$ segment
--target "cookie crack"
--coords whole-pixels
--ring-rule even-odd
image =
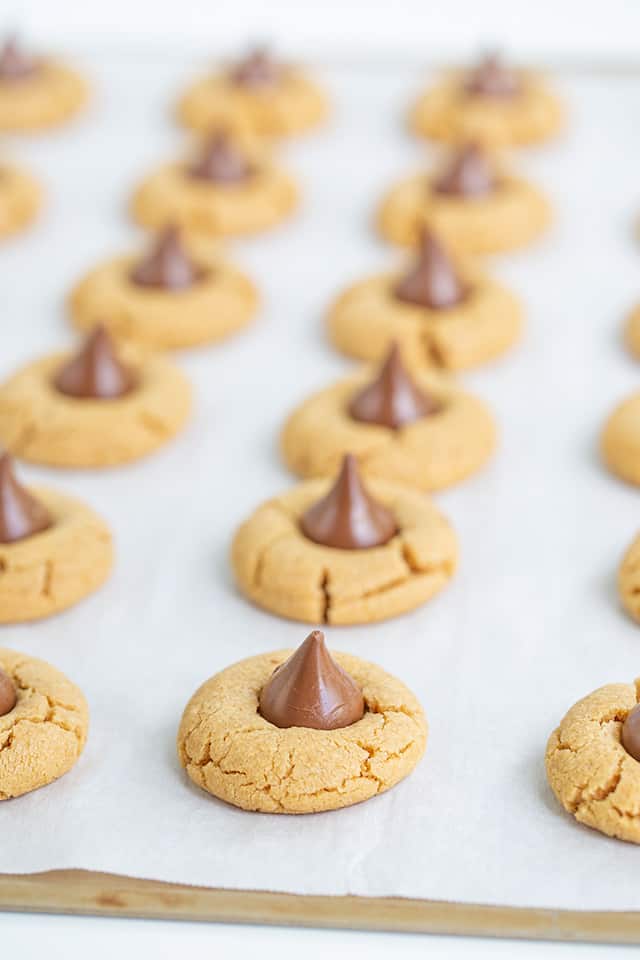
[[[617,760],[616,768],[606,783],[585,796],[585,791],[589,785],[589,781],[579,787],[572,811],[579,814],[581,808],[589,805],[593,803],[602,803],[608,799],[616,790],[621,780],[626,757],[625,755],[621,755]]]

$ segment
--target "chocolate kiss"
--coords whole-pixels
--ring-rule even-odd
[[[0,50],[0,81],[15,82],[25,79],[37,71],[38,67],[37,61],[21,50],[15,37],[8,37]]]
[[[10,454],[5,453],[0,456],[0,543],[10,543],[24,539],[51,527],[53,521],[47,509],[26,490],[15,478]]]
[[[325,497],[311,506],[303,515],[300,522],[302,532],[309,539],[321,545],[343,550],[364,549],[384,545],[394,537],[398,528],[392,512],[371,497],[363,486],[358,470],[356,458],[351,454],[346,454],[343,460],[340,472],[332,488]]]
[[[172,290],[186,289],[194,285],[199,279],[201,272],[196,264],[191,260],[187,251],[181,241],[179,230],[174,226],[169,226],[159,234],[148,256],[137,264],[131,272],[130,277],[133,283],[139,286]]]
[[[475,69],[470,72],[464,86],[466,92],[473,96],[500,98],[512,98],[520,92],[520,82],[516,73],[504,66],[497,54],[490,54],[485,57]]]
[[[113,399],[120,397],[131,391],[135,385],[135,375],[121,363],[117,356],[112,339],[104,327],[98,325],[88,336],[79,352],[61,367],[54,380],[54,385],[59,392],[76,398]]]
[[[362,691],[353,680],[334,660],[325,646],[324,636],[321,631],[314,629],[290,658],[278,667],[261,691],[259,698],[259,711],[267,721],[280,728],[297,727],[330,730],[346,727],[360,720],[364,714],[365,706]]]
[[[17,695],[15,686],[11,678],[4,671],[0,669],[0,717],[9,713],[15,707],[17,700]]]
[[[496,186],[497,179],[486,154],[479,144],[471,143],[462,147],[459,151],[455,153],[449,165],[444,172],[433,184],[433,189],[440,194],[465,197],[482,196],[492,192]]]
[[[240,150],[225,131],[220,131],[211,136],[205,144],[199,157],[188,169],[189,174],[195,178],[218,183],[234,183],[246,180],[252,174],[252,166]]]
[[[638,704],[628,714],[622,726],[621,739],[624,748],[635,760],[640,761],[640,704]]]
[[[232,69],[230,75],[232,81],[239,86],[252,87],[270,87],[278,83],[281,71],[279,66],[269,55],[265,49],[259,48],[252,52]]]
[[[422,235],[417,259],[410,272],[398,282],[394,290],[395,297],[403,301],[436,310],[449,308],[464,300],[467,292],[457,273],[453,263],[435,236],[430,231],[424,231]]]
[[[355,395],[349,406],[349,414],[356,420],[380,425],[395,429],[437,412],[439,408],[437,402],[420,391],[410,376],[402,360],[398,345],[393,343],[376,379]]]

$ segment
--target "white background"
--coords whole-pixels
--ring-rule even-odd
[[[519,482],[525,511],[539,509],[529,524],[516,516],[525,544],[532,535],[543,558],[547,533],[549,558],[560,550],[567,566],[584,561],[569,585],[551,582],[544,564],[527,571],[514,561],[509,583],[523,604],[501,642],[518,642],[520,624],[536,613],[540,647],[531,639],[523,659],[523,696],[527,700],[527,666],[534,674],[531,742],[536,744],[568,702],[599,683],[634,669],[636,633],[620,616],[611,595],[611,570],[635,523],[633,494],[616,488],[614,502],[604,501],[611,489],[593,461],[592,445],[598,422],[614,398],[632,386],[636,376],[614,340],[621,313],[635,293],[637,264],[628,243],[629,212],[639,200],[634,163],[602,188],[607,202],[600,203],[601,171],[617,165],[617,147],[640,103],[637,88],[629,86],[623,107],[607,87],[592,81],[583,96],[571,82],[565,85],[580,132],[563,147],[524,161],[555,196],[562,218],[550,246],[499,266],[530,304],[530,329],[521,353],[499,368],[469,379],[499,405],[507,443],[526,431],[533,450],[509,470],[504,460],[484,479],[442,498],[467,536],[483,513],[494,511],[501,491]],[[178,21],[177,11],[144,4],[22,3],[16,7],[14,21],[45,43],[49,36],[73,49],[142,50],[151,41],[156,50],[231,49],[248,38],[276,37],[281,48],[322,56],[383,54],[391,63],[400,48],[440,59],[493,41],[528,55],[631,56],[638,35],[634,4],[537,6],[524,24],[517,4],[447,4],[446,12],[420,4],[324,4],[233,4],[212,11],[212,4],[180,3],[190,14],[187,24]],[[317,326],[323,305],[344,279],[389,261],[389,254],[366,233],[366,219],[383,185],[419,153],[397,135],[392,112],[404,106],[416,86],[407,82],[383,102],[388,113],[376,129],[378,169],[355,184],[350,199],[334,212],[320,157],[335,172],[327,140],[317,138],[318,155],[304,147],[290,156],[310,190],[306,212],[317,218],[273,238],[280,258],[302,250],[295,265],[308,284],[297,296],[264,268],[258,242],[237,255],[258,274],[269,301],[254,343],[282,345],[292,336],[301,357],[317,350],[317,364],[298,366],[298,380],[265,405],[255,426],[271,490],[288,482],[272,453],[273,432],[290,403],[310,385],[320,385],[345,366],[326,349]],[[159,127],[155,139],[138,138],[134,98],[130,150],[108,159],[108,123],[121,123],[123,79],[109,81],[97,61],[98,103],[85,128],[106,153],[87,164],[61,140],[16,149],[52,186],[49,214],[42,231],[8,249],[4,267],[45,259],[50,267],[39,284],[17,284],[18,270],[0,274],[11,299],[8,313],[34,323],[41,346],[58,344],[65,337],[59,298],[81,267],[131,237],[120,215],[128,186],[175,138],[161,127],[162,107],[175,87],[158,88],[151,107]],[[66,956],[82,954],[96,937],[112,953],[155,948],[158,952],[217,944],[265,954],[267,947],[284,956],[365,944],[370,957],[393,950],[409,957],[426,946],[416,938],[172,926],[154,934],[159,925],[72,920],[1,919],[15,956],[27,931],[45,937],[50,954],[60,936]],[[536,473],[536,451],[542,447],[555,457],[558,471],[569,471],[588,487],[585,514],[572,513],[568,530],[556,532],[559,507],[550,474]],[[565,636],[575,639],[576,610],[586,604],[579,621],[587,637],[574,648],[575,671],[568,667],[566,683],[542,708],[536,702],[544,683],[538,660]],[[118,522],[112,495],[126,496],[124,474],[107,485],[78,477],[70,482]],[[213,379],[221,393],[235,377],[221,365],[210,367],[206,352],[184,362],[203,396]],[[311,240],[312,224],[329,235],[336,269],[322,271],[297,240]],[[77,665],[77,638],[64,645],[61,626],[53,627],[61,667],[90,684],[91,664]],[[564,421],[551,436],[545,428],[564,399],[566,361],[580,372],[574,386],[585,404],[568,402]],[[472,576],[485,555],[482,541],[476,542],[459,590],[481,591]],[[34,352],[28,338],[22,336],[2,358],[3,371]],[[607,534],[596,543],[584,525],[607,502]],[[616,675],[603,677],[602,636],[615,636]],[[6,640],[46,656],[45,644],[35,633]],[[532,402],[510,412],[506,397],[526,383]],[[431,940],[428,948],[467,955],[473,944]],[[220,411],[218,391],[201,408],[198,430]],[[217,575],[222,570],[223,540],[240,513],[228,519],[215,548]],[[229,347],[229,366],[248,354],[250,339]],[[511,947],[480,944],[477,955],[506,956]],[[566,838],[567,824],[550,805],[548,823]],[[142,510],[138,530],[118,530],[120,542],[136,541],[146,521]],[[603,354],[610,379],[606,390],[594,375]],[[183,675],[172,712],[190,691],[191,679]],[[483,635],[472,655],[481,668],[488,641]],[[553,594],[547,613],[537,610],[541,590]],[[270,622],[267,646],[279,646],[277,622]],[[338,103],[338,120],[349,130],[348,105]],[[111,709],[108,696],[95,691],[99,712]],[[256,500],[252,480],[242,495],[247,508]],[[296,643],[296,628],[286,624],[282,642]],[[198,461],[202,468],[217,469],[215,443],[209,461]],[[358,652],[346,632],[333,642]],[[599,135],[595,109],[612,125]],[[94,179],[88,191],[76,184],[92,170]],[[580,183],[573,184],[573,173],[591,163]],[[193,435],[181,447],[196,458]],[[153,697],[145,721],[153,735]],[[609,252],[606,263],[594,269],[603,248]],[[194,681],[202,678],[202,664],[193,663]],[[612,847],[578,839],[600,852]],[[563,347],[549,349],[560,329]],[[273,327],[276,339],[264,340],[266,325]],[[564,957],[573,948],[545,948]],[[560,265],[574,261],[570,279]],[[531,784],[517,785],[526,801]],[[511,518],[500,535],[512,535]],[[522,956],[533,955],[533,947],[521,947]],[[538,770],[535,790],[544,789]],[[80,197],[94,206],[78,208]],[[604,956],[596,947],[583,953]],[[93,611],[107,600],[95,598]],[[264,622],[252,612],[252,625]],[[625,145],[633,153],[637,138]],[[92,762],[97,762],[98,732]]]

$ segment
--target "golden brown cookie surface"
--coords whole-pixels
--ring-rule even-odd
[[[193,695],[184,712],[178,735],[178,755],[192,781],[214,796],[247,810],[276,813],[309,813],[340,808],[365,800],[392,787],[411,772],[425,751],[427,726],[420,704],[404,684],[375,665],[346,654],[334,653],[335,659],[362,689],[367,709],[361,721],[333,731],[298,727],[278,728],[259,715],[259,694],[276,667],[285,661],[291,652],[285,650],[250,658],[233,665],[210,679]]]
[[[0,163],[0,238],[10,235],[21,230],[34,220],[41,206],[42,200],[42,192],[40,186],[29,174],[12,166]]]
[[[424,496],[407,488],[377,480],[367,483],[367,488],[376,499],[391,510],[400,530],[386,545],[367,549],[335,549],[313,542],[301,533],[300,524],[302,514],[330,490],[331,481],[313,480],[299,485],[286,493],[264,503],[241,525],[234,538],[231,555],[232,565],[239,588],[253,603],[281,616],[312,623],[346,624],[375,622],[406,612],[426,602],[448,583],[457,565],[457,540],[448,522]]]
[[[413,366],[428,365],[450,370],[465,369],[493,360],[514,344],[520,333],[522,322],[522,310],[516,298],[502,286],[467,266],[465,275],[470,291],[467,298],[451,308],[436,310],[400,301],[392,294],[400,274],[383,274],[370,277],[353,285],[342,294],[331,308],[327,320],[330,340],[342,353],[367,361],[380,360],[393,341],[397,341],[405,357]]]
[[[81,501],[57,492],[38,488],[33,493],[51,515],[52,523],[49,528],[26,538],[9,543],[0,543],[0,623],[13,623],[38,619],[51,615],[70,607],[101,586],[110,574],[113,563],[113,548],[111,534],[103,519]]]
[[[169,224],[176,224],[189,233],[217,236],[251,234],[271,228],[290,215],[298,203],[298,190],[290,176],[272,163],[260,149],[255,146],[247,150],[254,163],[253,171],[247,179],[236,182],[218,183],[190,176],[184,163],[168,164],[146,178],[133,194],[131,207],[134,218],[145,227],[159,229]]]
[[[0,667],[11,679],[16,688],[17,700],[12,710],[0,717],[0,800],[16,797],[49,784],[69,771],[77,761],[85,745],[89,720],[87,703],[81,691],[57,669],[44,661],[6,649],[0,649]]]
[[[281,436],[283,458],[292,471],[303,477],[334,476],[345,452],[355,453],[364,476],[404,484],[425,491],[432,491],[452,485],[480,468],[495,448],[495,426],[490,413],[482,402],[436,374],[418,370],[414,376],[415,385],[435,401],[436,411],[398,429],[357,421],[349,414],[349,405],[360,390],[375,377],[377,370],[371,367],[308,398],[287,420]]]
[[[638,698],[638,681],[634,684],[611,684],[598,689],[573,706],[550,737],[545,758],[549,784],[562,806],[579,821],[608,835],[640,844],[640,763],[627,752],[621,742],[622,726],[628,714],[636,705]]]
[[[280,70],[277,83],[262,87],[243,86],[233,82],[227,71],[202,77],[186,91],[178,106],[178,116],[182,123],[197,132],[204,134],[223,124],[237,126],[258,136],[273,137],[291,136],[305,132],[322,121],[327,114],[327,104],[324,96],[314,83],[299,68],[285,67]]]
[[[38,68],[32,75],[19,80],[0,82],[0,130],[11,131],[35,131],[63,123],[78,111],[84,104],[87,98],[87,86],[80,75],[65,65],[51,60],[41,61]]]
[[[521,89],[514,97],[490,97],[470,96],[464,89],[466,72],[453,70],[432,88],[420,97],[411,112],[410,125],[414,132],[430,139],[451,142],[475,139],[494,146],[534,144],[546,140],[558,132],[563,122],[563,112],[560,102],[546,87],[540,77],[528,72],[519,72]]]
[[[0,443],[17,457],[31,462],[63,467],[102,467],[115,465],[145,456],[162,446],[183,427],[191,410],[191,388],[184,376],[175,366],[159,356],[140,357],[136,354],[135,368],[138,381],[131,393],[112,399],[96,399],[71,397],[59,392],[52,381],[69,355],[49,356],[33,362],[16,373],[0,387]]]
[[[536,187],[521,178],[510,175],[502,176],[496,189],[486,195],[474,197],[450,196],[438,193],[433,188],[433,178],[419,173],[403,180],[393,187],[384,198],[378,214],[378,225],[381,233],[389,241],[404,246],[414,246],[425,225],[433,230],[453,251],[472,254],[487,254],[516,249],[532,242],[550,225],[551,211],[548,201]]]
[[[98,265],[79,281],[69,296],[69,306],[74,326],[87,331],[100,322],[118,339],[128,340],[157,349],[174,349],[194,346],[219,340],[243,328],[251,319],[257,307],[258,295],[253,283],[241,272],[218,258],[207,257],[203,265],[203,278],[187,289],[174,291],[144,288],[131,283],[130,274],[135,262],[134,256],[116,257]]]
[[[606,465],[611,472],[627,482],[636,485],[640,485],[640,393],[634,393],[616,407],[605,423],[600,440],[601,454]]]
[[[625,609],[634,620],[640,623],[640,535],[638,535],[628,547],[621,562],[618,573],[618,590],[621,601]]]

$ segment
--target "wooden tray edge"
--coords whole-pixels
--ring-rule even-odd
[[[640,912],[594,912],[481,905],[392,897],[322,896],[197,887],[81,870],[59,870],[27,875],[0,875],[0,911],[30,912],[189,921],[279,925],[324,928],[574,941],[640,944]]]

